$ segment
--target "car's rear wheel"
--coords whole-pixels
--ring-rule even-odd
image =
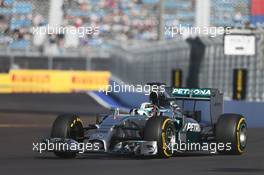
[[[217,124],[216,125],[216,139],[218,144],[220,143],[224,143],[225,145],[230,144],[230,149],[219,150],[217,151],[221,154],[227,154],[238,155],[242,154],[245,150],[247,141],[247,125],[244,117],[240,115],[236,114],[223,114],[218,120]]]
[[[156,117],[151,117],[147,122],[144,131],[144,140],[149,141],[155,141],[157,142],[158,156],[162,158],[168,158],[172,156],[173,154],[173,148],[172,150],[173,145],[175,142],[175,127],[173,122],[170,118],[166,117],[154,116]]]
[[[59,115],[54,122],[52,128],[51,134],[51,138],[60,138],[64,139],[69,138],[79,142],[81,142],[83,141],[84,133],[83,126],[81,121],[80,118],[75,115],[69,114],[62,114],[64,115]],[[70,152],[64,151],[66,152],[60,151],[55,151],[54,154],[59,157],[64,158],[72,158],[76,157],[76,153],[74,152]]]

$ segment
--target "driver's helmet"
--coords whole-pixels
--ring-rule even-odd
[[[180,112],[181,110],[181,108],[179,107],[175,101],[171,101],[170,103],[171,109],[172,107],[173,112]]]
[[[138,112],[139,115],[145,115],[150,117],[158,115],[159,111],[158,107],[155,105],[151,103],[142,103],[140,107],[137,112]]]

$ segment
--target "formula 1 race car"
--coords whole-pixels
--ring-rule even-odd
[[[56,156],[64,158],[74,158],[80,151],[77,149],[59,149],[63,145],[69,148],[73,145],[82,145],[78,148],[84,149],[83,153],[92,153],[90,152],[132,155],[150,155],[164,158],[168,158],[172,156],[176,153],[187,152],[204,151],[206,147],[212,153],[239,155],[245,152],[247,136],[247,125],[244,117],[238,114],[223,114],[223,95],[216,89],[198,89],[176,88],[167,88],[164,92],[159,91],[151,92],[149,102],[144,103],[137,109],[132,109],[129,114],[121,114],[117,108],[113,114],[102,116],[95,124],[91,124],[85,127],[79,117],[75,115],[66,114],[58,116],[53,125],[51,133],[51,138],[43,140],[43,143],[50,144],[61,144],[56,149],[50,150],[46,147],[46,151],[53,151]]]

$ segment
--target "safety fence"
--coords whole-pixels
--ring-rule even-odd
[[[175,85],[173,78],[174,70],[180,70],[180,74],[182,81],[179,86],[186,87],[200,87],[217,88],[224,93],[225,99],[231,99],[232,98],[240,100],[244,99],[252,101],[264,101],[264,69],[263,65],[264,57],[264,32],[256,31],[249,34],[255,36],[255,46],[256,53],[253,55],[228,55],[224,54],[224,36],[210,37],[201,37],[184,41],[182,40],[158,42],[150,44],[138,44],[126,45],[122,43],[112,51],[111,61],[110,65],[111,71],[115,76],[127,83],[142,84],[149,82],[162,82],[168,85]]]
[[[54,70],[52,69],[61,70],[108,70],[108,60],[109,56],[106,51],[102,51],[90,52],[86,53],[86,55],[74,53],[65,54],[54,56],[44,55],[39,52],[35,51],[28,54],[22,50],[15,52],[0,52],[0,73],[4,73],[9,71],[11,69],[45,69]]]
[[[126,83],[143,84],[150,82],[154,82],[158,81],[163,82],[169,85],[171,82],[172,77],[171,72],[174,69],[181,69],[183,72],[183,84],[185,87],[189,69],[190,51],[190,45],[186,41],[182,40],[174,40],[170,41],[165,41],[149,43],[144,43],[128,45],[122,44],[122,43],[112,49],[112,54],[110,62],[110,68],[111,72]]]
[[[264,59],[264,33],[255,33],[256,41],[256,54],[251,56],[233,55],[224,55],[224,40],[223,36],[216,38],[200,38],[205,47],[205,52],[202,60],[200,69],[199,74],[199,83],[200,87],[207,87],[218,88],[225,93],[225,97],[229,97],[230,98],[235,96],[234,91],[234,86],[238,86],[238,91],[246,90],[245,98],[249,100],[256,101],[264,101],[264,69],[263,65]],[[235,70],[239,70],[241,72],[240,79],[244,76],[244,86],[242,80],[236,79],[235,76]],[[240,85],[235,81],[240,81]]]

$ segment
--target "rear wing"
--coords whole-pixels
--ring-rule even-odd
[[[181,100],[186,101],[190,100],[199,101],[209,101],[210,105],[210,111],[211,125],[216,124],[217,121],[219,116],[222,114],[223,114],[223,95],[218,89],[204,88],[179,88],[169,87],[165,89],[167,98],[169,101],[172,100]]]
[[[214,97],[222,94],[217,89],[205,88],[178,88],[168,87],[167,86],[166,91],[168,97],[173,99],[192,100],[204,100],[209,101]]]

